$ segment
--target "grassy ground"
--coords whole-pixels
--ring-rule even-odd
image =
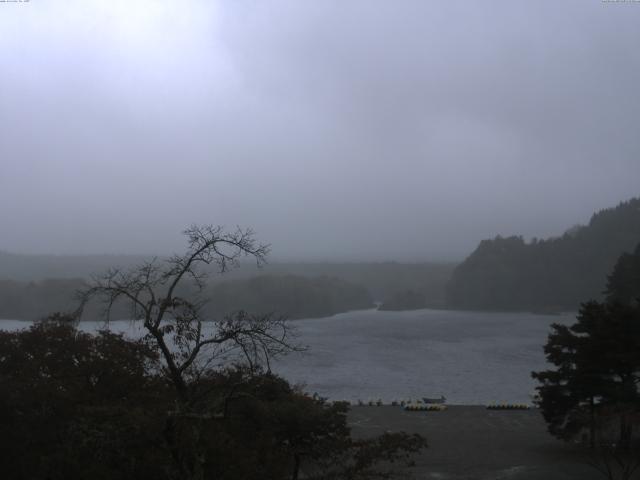
[[[576,446],[557,441],[547,433],[545,423],[539,412],[535,409],[517,411],[489,410],[481,406],[451,406],[443,412],[408,412],[399,407],[383,406],[353,406],[349,415],[354,436],[364,437],[390,431],[402,431],[421,434],[427,438],[430,447],[416,459],[416,467],[413,471],[413,477],[418,479],[483,480],[511,479],[516,480],[595,480],[604,478],[594,469],[586,464],[586,453]]]

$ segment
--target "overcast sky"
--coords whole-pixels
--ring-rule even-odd
[[[464,258],[481,239],[501,234],[546,237],[588,220],[592,212],[640,194],[640,2],[563,1],[325,1],[31,0],[27,3],[0,3],[0,250],[30,253],[166,253],[183,248],[180,231],[193,222],[254,227],[260,239],[273,245],[273,259],[431,260]]]

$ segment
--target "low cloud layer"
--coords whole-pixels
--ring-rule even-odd
[[[414,260],[463,258],[480,239],[500,234],[555,235],[577,222],[587,222],[593,211],[640,194],[640,136],[636,130],[640,109],[640,4],[633,2],[567,1],[515,2],[335,1],[311,2],[115,0],[109,2],[36,0],[25,3],[0,3],[0,225],[0,249],[21,252],[60,253],[164,253],[182,248],[181,230],[192,222],[252,226],[261,239],[273,245],[273,257],[292,259]]]

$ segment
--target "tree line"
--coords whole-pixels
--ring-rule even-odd
[[[293,319],[321,317],[352,310],[371,308],[374,303],[369,293],[364,287],[336,278],[323,276],[319,277],[306,277],[290,275],[261,275],[251,278],[218,282],[208,285],[205,293],[209,301],[202,307],[205,314],[212,318],[225,316],[242,309],[251,312],[274,312]],[[72,310],[77,300],[75,293],[87,285],[87,281],[82,279],[49,279],[38,282],[19,282],[8,280],[0,281],[0,318],[9,319],[34,320],[44,317],[49,312]],[[126,306],[119,302],[112,308],[113,318],[126,319],[128,312]],[[87,305],[84,319],[101,319],[102,311],[94,305]],[[198,292],[189,285],[181,285],[180,292],[187,297],[194,295]]]
[[[615,207],[595,213],[587,226],[577,226],[570,229],[561,237],[544,240],[533,239],[528,243],[521,236],[503,237],[482,241],[473,253],[455,269],[447,287],[447,304],[453,308],[511,310],[532,310],[553,311],[577,309],[581,302],[588,298],[601,300],[607,275],[621,254],[632,250],[640,240],[640,198],[634,198]]]
[[[392,261],[382,262],[299,262],[271,261],[261,269],[260,274],[275,277],[290,276],[310,278],[326,277],[340,279],[350,284],[362,286],[375,301],[383,301],[399,292],[410,290],[421,293],[430,305],[443,306],[445,301],[445,286],[456,264],[443,262],[438,263],[432,262],[401,263]],[[0,251],[0,281],[9,280],[17,282],[18,287],[32,283],[38,286],[45,281],[65,281],[91,278],[92,274],[114,267],[127,268],[151,260],[152,256],[114,255],[71,255],[65,256],[43,255],[19,255]],[[256,272],[250,262],[241,262],[240,267],[229,272],[221,279],[211,278],[212,285],[222,281],[248,280],[256,276]]]

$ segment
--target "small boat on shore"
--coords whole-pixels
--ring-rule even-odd
[[[447,401],[445,397],[441,395],[440,398],[433,398],[423,397],[423,402],[426,404],[443,404]]]

